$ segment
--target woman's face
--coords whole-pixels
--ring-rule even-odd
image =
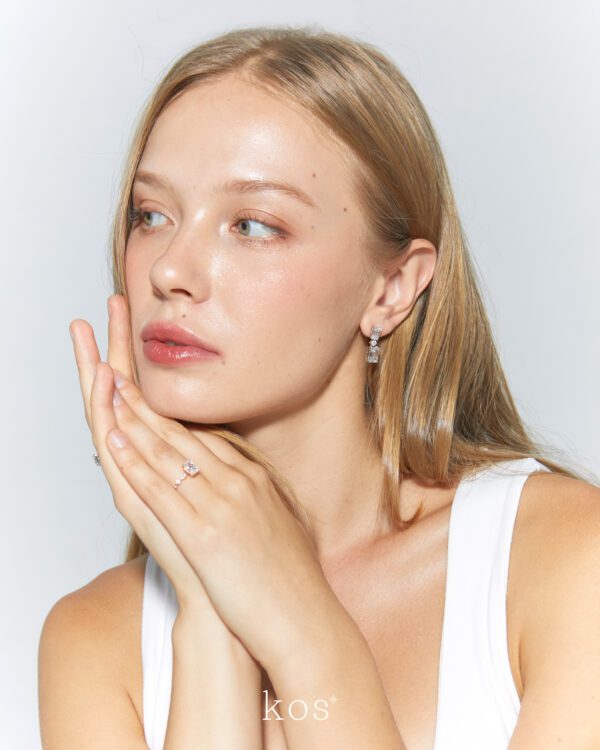
[[[150,406],[158,413],[188,422],[231,424],[270,416],[282,417],[311,400],[345,360],[354,373],[348,382],[355,384],[368,347],[358,328],[370,291],[361,268],[362,215],[351,193],[350,177],[338,146],[307,113],[303,113],[234,76],[188,90],[169,105],[154,125],[137,172],[151,173],[169,181],[172,191],[136,179],[132,204],[142,212],[129,235],[125,261],[134,350],[141,387]],[[150,321],[167,321],[184,327],[218,350],[218,356],[175,366],[154,362],[145,356],[140,332]],[[243,188],[245,181],[283,181],[303,192],[304,201],[292,193],[274,189]]]

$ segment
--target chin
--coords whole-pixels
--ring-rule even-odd
[[[210,424],[218,425],[222,423],[223,415],[203,411],[199,408],[191,409],[189,403],[186,404],[183,395],[180,401],[176,396],[166,397],[164,393],[155,399],[144,394],[144,397],[147,403],[154,412],[160,416],[181,422],[185,426],[190,428],[195,425]]]

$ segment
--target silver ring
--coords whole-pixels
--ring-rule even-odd
[[[96,465],[97,466],[101,466],[101,463],[100,458],[97,452],[93,452],[92,456]]]
[[[199,469],[192,461],[188,459],[182,465],[184,472],[173,484],[174,488],[177,489],[185,479],[189,476],[194,477],[199,473]]]

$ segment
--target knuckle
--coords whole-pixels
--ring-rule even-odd
[[[165,490],[165,480],[163,480],[157,476],[150,476],[146,481],[146,489],[150,497],[157,498],[164,494]]]
[[[217,551],[221,542],[221,535],[216,527],[210,523],[202,523],[199,527],[196,533],[196,537],[204,553],[213,553]]]
[[[131,406],[136,406],[143,398],[139,390],[131,385],[125,385],[122,389],[127,396],[127,400]]]
[[[255,484],[262,487],[267,484],[270,480],[269,474],[265,468],[261,465],[257,463],[252,463],[247,469],[248,473]]]
[[[123,515],[125,515],[128,509],[128,505],[125,498],[123,497],[122,493],[114,492],[113,495],[114,504],[117,510]]]
[[[237,500],[247,497],[252,489],[252,483],[248,476],[233,470],[227,480],[227,495]]]
[[[138,463],[137,457],[133,454],[127,454],[119,458],[118,463],[119,468],[125,472],[131,471]]]
[[[160,459],[166,458],[170,458],[174,457],[177,452],[168,442],[158,439],[153,445],[152,451],[155,458]]]
[[[138,420],[136,414],[132,411],[125,409],[123,414],[119,414],[118,420],[119,424],[124,425],[131,425],[135,424]]]
[[[179,423],[168,420],[161,427],[161,435],[166,441],[175,440],[178,438],[188,434],[188,430],[187,430]]]

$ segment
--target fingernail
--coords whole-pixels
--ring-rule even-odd
[[[114,373],[114,379],[115,385],[119,388],[125,383],[125,379],[123,375],[117,370],[115,368]]]
[[[113,405],[118,405],[122,403],[123,399],[119,391],[115,388],[113,392],[113,397],[112,402],[113,400]]]
[[[124,448],[127,444],[127,440],[123,432],[119,430],[112,430],[108,435],[108,439],[112,445],[118,448]]]

